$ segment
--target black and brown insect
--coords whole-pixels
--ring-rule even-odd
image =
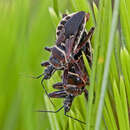
[[[35,78],[39,78],[43,76],[44,74],[44,76],[41,81],[41,83],[47,95],[49,95],[48,94],[43,84],[43,80],[46,80],[50,78],[56,70],[63,70],[68,68],[68,63],[71,63],[76,62],[75,57],[78,57],[79,53],[81,49],[85,44],[91,37],[93,33],[94,29],[95,28],[91,28],[89,32],[90,33],[86,33],[85,26],[89,18],[89,14],[82,11],[68,15],[63,15],[63,19],[60,22],[57,28],[56,33],[56,45],[50,48],[49,47],[45,47],[46,50],[52,53],[48,61],[41,63],[41,65],[47,67],[44,71],[44,73]],[[85,39],[82,43],[81,41],[81,37],[82,39],[83,35],[85,35],[84,39]],[[87,53],[91,51],[92,50],[88,50]],[[91,57],[88,59],[91,60]]]
[[[56,111],[39,111],[42,112],[47,112],[56,113],[62,109],[63,107],[64,109],[64,115],[80,122],[85,124],[84,122],[77,119],[66,114],[68,112],[69,112],[73,101],[75,97],[81,95],[82,93],[86,93],[85,94],[86,99],[88,99],[88,92],[86,88],[84,87],[87,85],[89,85],[89,80],[88,73],[85,67],[82,55],[82,50],[84,52],[88,60],[90,67],[92,64],[92,59],[91,46],[90,41],[89,39],[86,43],[86,39],[85,41],[87,34],[85,31],[80,41],[80,43],[82,43],[85,45],[83,46],[82,46],[79,52],[74,55],[74,60],[75,58],[76,62],[69,62],[68,64],[68,68],[65,68],[64,71],[62,78],[62,82],[59,82],[53,85],[54,90],[55,89],[57,89],[60,91],[55,91],[51,93],[49,93],[49,97],[52,98],[64,98],[64,101],[63,106]]]
[[[42,112],[50,112],[55,113],[59,111],[63,108],[64,108],[64,115],[65,115],[73,119],[83,123],[85,123],[66,114],[70,109],[74,98],[84,92],[87,99],[88,93],[85,87],[87,83],[88,85],[89,83],[89,79],[87,71],[84,65],[84,63],[82,55],[82,51],[84,52],[87,58],[90,65],[91,67],[92,63],[92,54],[90,41],[94,31],[94,27],[93,26],[87,34],[87,32],[85,28],[86,22],[87,22],[89,18],[89,14],[82,11],[68,15],[63,15],[63,19],[60,22],[57,28],[56,33],[56,45],[50,48],[48,47],[44,47],[47,51],[51,52],[51,55],[49,61],[48,61],[41,63],[41,65],[47,67],[44,71],[44,73],[37,77],[35,78],[41,78],[44,74],[44,76],[41,81],[41,83],[45,91],[49,98],[64,98],[64,104],[61,108],[54,112],[55,111],[39,111]],[[62,78],[62,82],[57,83],[53,85],[53,88],[57,89],[60,91],[55,91],[51,93],[48,94],[43,84],[43,80],[46,79],[46,80],[50,78],[56,70],[62,70],[63,72]]]

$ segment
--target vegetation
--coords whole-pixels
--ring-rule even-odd
[[[93,129],[126,130],[130,130],[130,69],[129,65],[130,61],[130,24],[129,20],[130,12],[130,0],[115,0],[113,4],[111,0],[100,0],[98,6],[94,2],[86,0],[71,0],[69,1],[65,0],[61,2],[56,0],[51,1],[51,0],[1,0],[0,3],[0,58],[0,122],[0,130],[39,130],[54,129],[52,130],[68,129],[72,130],[79,129],[86,129],[88,130]],[[92,39],[93,53],[93,65],[91,71],[88,65],[85,56],[84,58],[87,69],[89,69],[90,80],[91,82],[90,86],[86,86],[89,92],[89,100],[87,103],[83,94],[75,98],[71,110],[68,114],[74,117],[86,122],[86,126],[80,123],[64,116],[63,110],[62,110],[56,114],[46,113],[37,113],[36,110],[57,110],[62,104],[63,100],[59,99],[52,99],[56,107],[54,108],[49,101],[40,84],[40,80],[32,79],[32,75],[36,76],[42,73],[44,68],[40,67],[40,63],[48,59],[50,54],[42,49],[46,46],[51,46],[55,44],[55,29],[63,13],[70,13],[82,10],[90,13],[90,19],[86,26],[88,31],[94,25],[96,29]],[[49,93],[53,91],[52,85],[61,79],[59,75],[60,72],[56,72],[50,80],[43,82]]]

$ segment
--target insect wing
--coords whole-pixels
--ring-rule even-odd
[[[68,38],[72,35],[76,36],[76,35],[79,30],[80,25],[81,25],[83,20],[85,16],[85,12],[81,11],[82,12],[79,12],[72,16],[66,23],[64,27],[65,27],[65,37]]]

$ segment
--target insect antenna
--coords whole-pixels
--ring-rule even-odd
[[[38,112],[44,112],[55,113],[59,112],[63,107],[64,109],[64,105],[56,111],[51,111],[41,110],[35,111]]]
[[[50,101],[53,106],[55,106],[51,99],[50,98],[48,94],[47,90],[46,90],[44,85],[43,82],[45,78],[43,77],[41,81],[41,84],[44,90]],[[44,74],[45,73],[41,74],[36,77],[33,76],[32,78],[37,79],[41,78]]]
[[[81,123],[85,125],[86,125],[86,123],[73,117],[69,115],[68,116],[65,112],[64,115],[68,117]]]

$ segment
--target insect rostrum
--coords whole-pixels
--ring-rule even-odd
[[[63,108],[64,108],[64,115],[68,116],[69,117],[82,123],[85,123],[81,121],[70,116],[66,114],[70,109],[73,101],[75,97],[83,93],[85,93],[87,99],[88,93],[86,88],[85,87],[87,83],[89,86],[89,79],[87,71],[84,64],[82,53],[82,50],[85,54],[91,67],[92,61],[92,56],[91,45],[90,41],[94,31],[94,30],[93,26],[88,33],[85,28],[86,23],[89,19],[89,13],[86,13],[82,11],[67,15],[65,14],[62,19],[59,23],[56,30],[56,42],[54,46],[49,48],[50,47],[46,47],[44,48],[48,51],[52,53],[48,61],[41,63],[41,66],[47,67],[46,68],[42,74],[35,78],[39,78],[43,76],[41,83],[44,89],[43,80],[47,80],[50,79],[53,74],[56,70],[61,70],[63,73],[62,77],[62,81],[57,83],[53,85],[53,89],[54,88],[59,90],[48,94],[46,90],[45,91],[49,98],[64,98],[64,102],[62,107],[58,110],[56,112],[52,111],[39,111],[42,112],[50,112],[55,113],[59,111]]]

